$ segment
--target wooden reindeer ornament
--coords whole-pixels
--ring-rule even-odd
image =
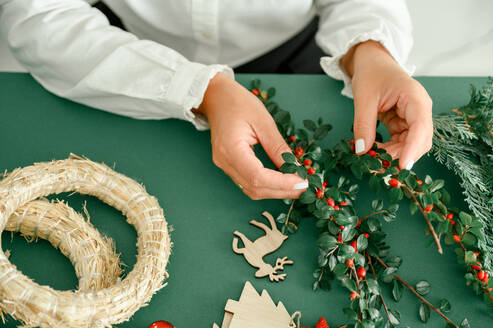
[[[251,220],[249,223],[265,231],[266,235],[259,238],[252,242],[242,233],[234,230],[235,239],[234,237],[232,246],[235,253],[243,255],[249,264],[258,269],[255,274],[255,277],[259,278],[269,276],[270,281],[276,281],[285,280],[286,274],[278,274],[277,271],[284,269],[284,265],[293,264],[293,261],[287,259],[287,257],[279,258],[276,260],[275,267],[263,261],[263,257],[277,250],[288,237],[280,232],[277,228],[275,221],[271,214],[267,212],[263,212],[262,214],[269,221],[271,228],[269,228],[264,224],[255,220]],[[244,244],[243,248],[238,248],[238,240],[238,236]]]

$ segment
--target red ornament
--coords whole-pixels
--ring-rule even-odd
[[[322,199],[324,196],[324,192],[321,190],[317,188],[317,190],[316,197],[320,199]]]
[[[357,298],[358,297],[359,297],[358,293],[354,292],[353,291],[350,295],[350,299],[351,301]]]
[[[295,142],[296,141],[296,137],[294,136],[289,136],[289,141],[291,142]]]
[[[307,171],[307,174],[310,175],[315,174],[316,172],[315,168],[311,167],[309,167]]]
[[[252,90],[252,92],[255,96],[259,96],[260,95],[260,91],[259,90],[255,88],[255,89]]]
[[[391,179],[390,178],[389,183],[390,186],[395,188],[400,186],[400,181],[397,179]]]
[[[347,267],[352,268],[354,265],[354,261],[352,259],[348,259],[346,262]]]
[[[174,328],[174,326],[172,324],[167,321],[157,321],[153,323],[147,328]]]
[[[451,220],[452,218],[453,220],[454,214],[453,213],[449,213],[448,215],[447,213],[447,219]]]
[[[426,213],[430,213],[433,209],[433,205],[431,204],[427,205],[424,209],[424,210]]]
[[[315,327],[316,328],[330,328],[325,319],[326,318],[321,317],[317,323]]]
[[[370,156],[375,157],[376,157],[377,154],[376,151],[372,150],[369,150],[368,153]]]
[[[312,164],[312,160],[310,159],[306,159],[303,161],[303,165],[306,166],[311,166]]]
[[[328,198],[326,201],[328,206],[334,207],[335,205],[335,203],[333,199],[332,198]]]
[[[358,277],[363,278],[366,276],[366,269],[363,267],[361,267],[357,269],[357,271]]]
[[[455,235],[454,234],[453,239],[455,242],[460,242],[461,241],[461,237],[457,235]]]
[[[353,241],[351,244],[351,245],[354,249],[355,252],[357,252],[357,241]]]

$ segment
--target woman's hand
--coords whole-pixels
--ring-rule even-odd
[[[413,165],[420,157],[431,149],[433,132],[432,111],[432,102],[423,86],[403,71],[381,44],[373,41],[367,41],[352,48],[344,57],[342,63],[347,72],[352,78],[355,112],[354,123],[355,153],[365,153],[371,148],[375,140],[377,117],[387,126],[392,139],[381,146],[395,158],[400,158],[400,168],[411,169]]]
[[[210,82],[198,111],[206,115],[210,124],[213,162],[227,174],[251,199],[278,198],[297,198],[308,187],[308,183],[295,174],[284,174],[274,170],[266,169],[255,155],[252,146],[260,142],[264,149],[275,165],[279,167],[283,164],[282,153],[292,151],[281,136],[273,119],[259,99],[234,80],[222,74],[218,73]]]

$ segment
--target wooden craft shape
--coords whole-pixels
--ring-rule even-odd
[[[240,299],[237,301],[229,299],[226,304],[223,322],[221,328],[290,328],[291,317],[282,303],[278,302],[277,307],[266,290],[262,291],[260,296],[250,282],[246,281]],[[214,322],[213,328],[220,328]]]
[[[244,245],[243,249],[238,247],[238,238],[234,237],[232,246],[235,253],[243,255],[249,264],[258,269],[255,274],[255,277],[259,278],[269,276],[270,281],[276,281],[285,280],[286,274],[279,274],[276,272],[284,269],[284,265],[293,264],[293,262],[286,257],[281,258],[277,258],[275,266],[264,262],[263,257],[277,250],[288,237],[280,232],[278,229],[274,219],[271,214],[267,212],[263,212],[262,214],[269,221],[271,228],[260,222],[254,220],[250,220],[250,224],[264,230],[266,234],[252,242],[242,233],[234,230],[234,235],[240,238]]]

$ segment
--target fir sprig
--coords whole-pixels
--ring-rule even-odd
[[[479,248],[480,241],[484,240],[483,223],[477,217],[447,207],[450,197],[444,186],[443,180],[434,180],[428,176],[422,182],[413,171],[399,170],[397,160],[393,160],[385,151],[374,146],[367,154],[360,156],[354,154],[354,143],[349,140],[342,140],[331,149],[322,149],[318,143],[326,137],[332,127],[321,119],[316,121],[306,120],[302,122],[305,128],[297,129],[288,112],[280,108],[271,98],[276,92],[272,87],[267,91],[260,91],[260,81],[254,79],[251,91],[260,98],[273,116],[281,133],[294,152],[282,154],[285,162],[280,168],[283,173],[296,173],[309,182],[309,187],[298,200],[284,200],[289,207],[286,213],[281,213],[276,220],[282,225],[283,233],[295,233],[302,217],[314,217],[320,231],[317,243],[319,248],[318,267],[314,273],[314,290],[330,288],[330,280],[337,279],[350,291],[350,305],[343,310],[352,323],[340,327],[393,327],[400,323],[400,314],[397,310],[388,308],[380,289],[380,283],[393,283],[393,296],[396,301],[400,300],[404,286],[416,295],[421,303],[419,317],[424,323],[429,319],[430,309],[439,314],[452,327],[459,327],[443,313],[450,309],[450,303],[444,299],[436,307],[423,297],[430,291],[429,282],[420,281],[413,287],[396,274],[402,261],[400,257],[390,256],[390,247],[385,242],[386,235],[382,228],[381,220],[395,221],[399,206],[397,202],[404,198],[411,199],[410,208],[412,215],[419,210],[426,221],[440,252],[442,238],[446,243],[459,245],[456,249],[459,262],[465,264],[467,283],[472,285],[475,291],[484,295],[486,301],[493,305],[492,291],[493,279],[489,281],[483,268],[484,250]],[[390,205],[385,207],[382,200],[373,200],[369,214],[359,215],[353,206],[357,200],[359,185],[351,182],[365,177],[373,190],[388,189]],[[466,318],[460,327],[469,327]],[[475,139],[467,133],[462,131],[464,136]],[[380,313],[383,306],[385,317]],[[366,275],[371,271],[372,277]]]

